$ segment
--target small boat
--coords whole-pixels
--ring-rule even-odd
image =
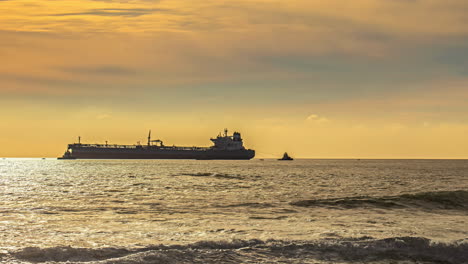
[[[287,154],[287,153],[286,151],[281,159],[277,159],[280,160],[295,160]]]

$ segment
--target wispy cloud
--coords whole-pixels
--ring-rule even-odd
[[[306,119],[307,121],[319,124],[325,124],[330,122],[330,120],[328,118],[322,117],[316,114],[310,114]]]
[[[100,114],[96,116],[96,119],[100,120],[104,120],[112,118],[112,115],[107,113],[102,113],[104,114]]]
[[[102,8],[98,9],[91,9],[86,11],[80,12],[60,13],[54,14],[50,14],[47,16],[80,16],[84,15],[99,16],[108,16],[113,17],[117,16],[130,17],[137,17],[153,13],[160,12],[167,12],[172,10],[167,9],[155,8]]]
[[[119,66],[113,65],[102,65],[100,66],[78,67],[67,67],[59,68],[59,70],[69,73],[79,74],[102,75],[132,75],[137,74],[137,71],[133,69],[126,67]]]

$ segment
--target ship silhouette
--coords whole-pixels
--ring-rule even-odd
[[[255,151],[251,149],[246,149],[243,145],[243,141],[239,132],[234,132],[232,136],[228,135],[228,131],[226,128],[223,135],[219,134],[216,138],[209,139],[215,144],[210,147],[201,147],[165,146],[162,140],[151,140],[151,131],[149,132],[147,145],[135,144],[137,145],[130,145],[106,144],[85,144],[81,143],[81,137],[78,138],[78,143],[69,144],[65,153],[60,159],[187,159],[210,160],[222,159],[223,160],[247,160],[252,159],[255,155]]]
[[[286,153],[288,152],[285,152],[282,158],[278,159],[279,160],[295,160]]]

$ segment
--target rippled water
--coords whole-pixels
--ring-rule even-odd
[[[252,262],[281,262],[302,263],[341,262],[395,260],[445,261],[449,263],[467,263],[468,223],[468,160],[299,160],[284,162],[274,160],[230,161],[152,160],[82,160],[0,159],[0,260],[5,262],[18,261],[104,261],[128,263],[155,262],[167,263]],[[369,258],[373,253],[395,247],[403,251],[393,255],[385,253],[383,258]],[[445,246],[450,255],[426,255]],[[182,254],[181,260],[170,256]],[[362,251],[361,257],[355,254]]]

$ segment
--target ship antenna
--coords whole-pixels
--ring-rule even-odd
[[[149,130],[148,141],[148,146],[150,146],[151,136],[151,130]]]

